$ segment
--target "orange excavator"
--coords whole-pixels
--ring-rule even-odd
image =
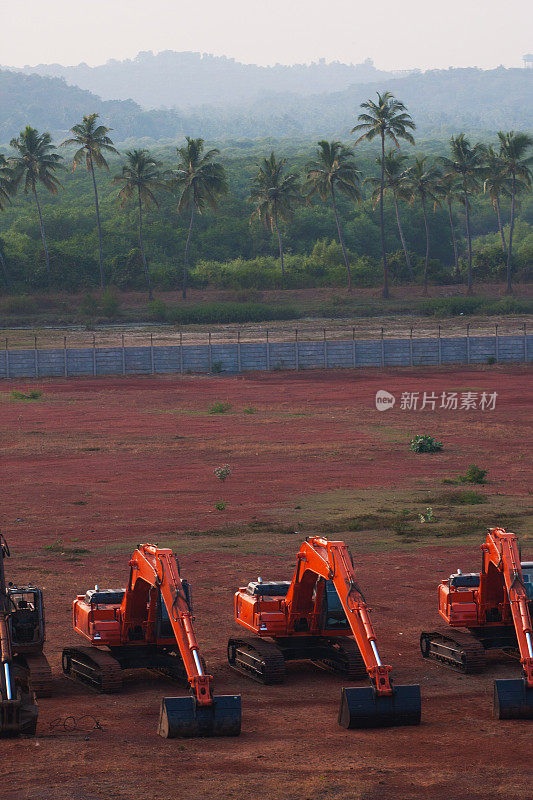
[[[5,538],[0,534],[0,661],[1,665],[0,680],[0,737],[12,737],[20,735],[35,735],[38,716],[38,708],[35,693],[31,683],[30,670],[28,666],[18,661],[14,652],[12,631],[13,627],[13,620],[17,613],[17,609],[10,594],[10,588],[6,586],[4,567],[4,558],[11,555]]]
[[[157,733],[166,738],[201,736],[237,736],[241,728],[241,699],[239,695],[214,696],[212,689],[213,678],[206,671],[193,628],[191,591],[188,582],[180,577],[178,561],[170,549],[144,544],[137,547],[129,563],[130,575],[126,590],[101,590],[98,586],[77,597],[73,604],[73,629],[88,641],[88,647],[68,647],[63,650],[62,662],[64,673],[90,685],[103,692],[117,692],[122,688],[122,669],[146,668],[158,671],[170,677],[188,680],[191,696],[183,698],[163,697]]]
[[[533,562],[521,562],[518,540],[515,534],[497,527],[490,529],[482,546],[482,564],[480,573],[464,573],[459,570],[440,583],[438,589],[438,612],[449,628],[421,633],[420,644],[423,657],[432,659],[468,674],[482,671],[486,666],[485,652],[492,651],[519,652],[524,675],[521,679],[496,680],[494,687],[494,715],[500,719],[533,719],[533,652],[531,615],[533,610]],[[469,633],[460,630],[465,627]]]
[[[342,690],[338,721],[344,728],[368,728],[419,724],[421,715],[420,687],[416,685],[394,686],[390,677],[391,667],[382,663],[378,650],[376,636],[369,617],[369,609],[356,579],[352,556],[344,542],[312,537],[304,541],[297,555],[297,564],[292,581],[264,581],[260,578],[239,589],[235,595],[235,621],[255,636],[230,639],[228,643],[228,660],[231,667],[264,684],[282,683],[285,676],[285,662],[295,660],[307,660],[350,680],[369,677],[371,687],[346,688]]]

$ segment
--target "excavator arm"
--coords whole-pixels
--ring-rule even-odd
[[[191,698],[163,698],[161,708],[158,732],[165,738],[201,736],[239,735],[241,725],[241,696],[214,696],[212,690],[213,677],[205,672],[193,626],[192,614],[185,593],[176,558],[170,549],[144,544],[136,549],[130,561],[130,581],[122,605],[124,625],[136,618],[140,607],[147,606],[151,589],[157,589],[167,610],[170,622],[186,672],[192,694]]]
[[[363,727],[378,727],[389,725],[419,724],[421,713],[420,686],[416,685],[393,687],[390,678],[391,667],[383,664],[378,652],[376,635],[369,616],[369,608],[358,586],[350,552],[344,542],[327,540],[320,537],[313,537],[303,542],[298,554],[295,575],[286,597],[287,614],[297,616],[300,608],[309,607],[311,600],[310,593],[313,589],[317,576],[333,582],[355,640],[359,648],[369,676],[371,688],[345,688],[342,692],[338,723],[348,728]]]
[[[504,600],[499,603],[502,616],[509,612],[515,629],[524,675],[523,680],[495,680],[495,712],[499,718],[533,718],[533,628],[528,606],[528,598],[523,579],[517,535],[502,528],[491,528],[488,533],[486,540],[482,546],[482,570],[480,576],[479,599],[479,613],[483,616],[488,608],[493,607],[496,600]],[[502,594],[502,582],[506,592]]]

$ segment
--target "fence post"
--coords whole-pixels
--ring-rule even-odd
[[[240,334],[240,330],[238,330],[237,335],[237,344],[238,366],[238,371],[240,374],[242,370],[241,367],[241,349]]]
[[[299,350],[298,333],[298,329],[295,329],[295,367],[298,372],[299,369]]]
[[[439,323],[438,328],[438,365],[441,366],[442,364],[442,352],[441,331],[441,326]]]
[[[381,331],[381,367],[384,368],[385,364],[384,340],[384,329],[382,326]]]
[[[93,376],[96,376],[96,349],[95,340],[95,336],[93,333],[93,340],[92,344],[93,354]]]
[[[470,334],[469,336],[470,323],[467,323],[467,331],[466,336],[467,342],[467,364],[470,364]]]
[[[498,325],[496,322],[495,327],[495,355],[496,363],[499,363],[499,342],[498,329]]]
[[[151,332],[150,335],[150,359],[151,373],[153,376],[155,371],[154,364],[154,360],[153,339],[153,332]]]
[[[323,331],[323,364],[324,368],[327,368],[327,345],[326,332],[326,328],[324,328]]]
[[[412,342],[413,336],[413,327],[410,327],[409,351],[409,358],[410,366],[413,367],[413,340]]]
[[[267,328],[266,333],[266,367],[267,371],[270,371],[270,348],[269,335],[269,331]]]
[[[5,343],[5,349],[6,357],[5,355],[6,363],[6,378],[9,379],[10,377],[10,371],[9,354],[8,343],[8,339],[6,336]]]
[[[183,374],[183,349],[182,336],[182,332],[180,329],[180,374]]]
[[[526,328],[526,323],[524,323],[523,325],[524,335],[523,333],[524,339],[524,362],[528,363],[528,346]]]
[[[64,377],[68,377],[68,364],[67,343],[67,338],[65,335],[63,338],[64,364]]]
[[[355,328],[352,328],[352,364],[354,369],[356,366],[356,353],[355,332]]]
[[[211,331],[209,331],[208,334],[208,368],[210,375],[212,372],[212,348],[211,335]]]
[[[121,341],[121,345],[122,367],[122,375],[125,376],[126,372],[126,368],[125,347],[125,343],[124,334],[122,334]]]
[[[35,378],[39,378],[39,365],[38,360],[37,341],[37,337],[38,336],[34,335],[34,362]]]

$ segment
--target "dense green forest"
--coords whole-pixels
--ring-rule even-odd
[[[320,150],[306,141],[227,141],[213,156],[224,175],[227,192],[221,191],[218,204],[199,208],[190,237],[189,284],[236,289],[346,285],[346,268],[350,266],[354,286],[379,286],[382,280],[379,205],[379,152],[375,142],[360,142],[354,150],[355,136],[346,141],[346,159],[354,168],[355,194],[339,190],[336,200],[338,220],[328,194],[301,191]],[[100,278],[93,181],[83,158],[72,172],[75,147],[49,147],[63,158],[55,174],[60,183],[55,194],[40,185],[38,190],[49,255],[50,275],[48,279],[35,198],[20,185],[16,194],[5,200],[0,218],[0,249],[4,264],[2,292],[28,293],[49,288],[73,291],[99,286]],[[400,145],[407,185],[397,192],[397,217],[393,192],[386,189],[384,200],[384,235],[391,283],[423,282],[426,265],[429,284],[463,281],[467,273],[468,252],[461,187],[454,184],[449,206],[441,189],[432,189],[422,204],[419,185],[413,181],[418,167],[428,181],[432,170],[445,174],[443,158],[451,158],[449,141],[419,138],[414,146],[405,141]],[[153,161],[158,179],[152,184],[154,202],[143,204],[143,243],[153,289],[182,289],[184,253],[189,233],[190,201],[181,202],[168,176],[176,178],[180,154],[174,145],[158,145],[145,155]],[[138,236],[138,208],[133,194],[120,205],[118,178],[124,165],[124,152],[106,154],[109,169],[95,169],[102,232],[103,284],[125,289],[146,287],[146,271]],[[472,276],[474,281],[505,279],[511,206],[509,180],[495,188],[502,225],[499,231],[495,196],[485,184],[486,175],[480,161],[467,195],[472,243]],[[262,215],[250,199],[257,184],[259,164],[273,152],[284,175],[294,175],[296,189],[289,214],[279,213],[277,233],[271,209]],[[533,277],[533,198],[527,181],[517,184],[517,204],[512,261],[513,280],[524,281]],[[455,263],[451,220],[456,240],[458,261]],[[283,241],[284,275],[278,258]],[[4,147],[4,156],[13,157],[15,150]],[[405,247],[400,238],[399,215]]]

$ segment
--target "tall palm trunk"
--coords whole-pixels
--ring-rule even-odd
[[[139,242],[145,276],[148,289],[148,296],[149,300],[153,300],[151,281],[146,259],[143,238],[142,227],[143,223],[142,216],[142,206],[140,190],[138,192],[138,220],[139,238]]]
[[[465,214],[466,230],[468,246],[468,262],[467,285],[467,293],[472,295],[472,247],[470,227],[470,217],[469,210],[468,193],[466,185],[466,181],[463,181],[463,187],[465,206]]]
[[[510,221],[509,240],[509,245],[507,253],[507,284],[506,291],[508,294],[512,293],[512,274],[511,270],[512,248],[515,219],[516,180],[516,176],[513,171],[512,182],[511,215]]]
[[[454,263],[455,275],[456,281],[460,279],[457,242],[454,223],[453,221],[452,204],[450,200],[447,201],[448,206],[449,216],[449,220],[452,237],[453,248],[454,252]]]
[[[429,231],[425,201],[422,197],[421,205],[422,204],[423,217],[424,221],[426,240],[425,267],[424,270],[424,295],[427,295],[428,281],[428,274],[429,252]]]
[[[96,213],[98,234],[99,250],[99,261],[100,283],[100,288],[104,290],[104,273],[103,256],[102,237],[98,193],[92,156],[89,153],[90,168],[93,184],[95,200],[95,207]]]
[[[278,238],[279,251],[281,266],[282,277],[284,278],[285,274],[284,265],[284,254],[282,238],[279,230],[277,212],[278,211],[274,210],[273,218],[275,230]]]
[[[182,295],[183,299],[186,299],[187,291],[187,285],[189,266],[189,256],[190,244],[193,226],[195,205],[194,207],[194,197],[193,199],[191,209],[191,213],[187,239],[186,243],[183,276]]]
[[[499,196],[497,195],[494,201],[494,207],[497,215],[498,225],[502,246],[503,253],[505,254],[506,250],[506,245],[505,236],[501,220],[501,213]]]
[[[8,273],[6,264],[4,256],[0,246],[0,266],[4,279],[7,288],[10,289],[11,287],[11,281]]]
[[[337,227],[339,240],[342,249],[343,255],[348,277],[348,291],[352,291],[352,278],[350,266],[340,223],[337,206],[335,192],[333,184],[331,182],[331,189],[332,203]]]
[[[414,276],[411,262],[403,232],[402,226],[400,220],[397,198],[396,194],[393,190],[393,194],[397,224],[397,225],[407,265],[410,279],[412,281],[414,280]]]
[[[389,297],[388,278],[388,270],[386,248],[384,226],[384,196],[385,174],[385,136],[383,132],[381,135],[381,175],[380,198],[380,217],[381,239],[382,248],[383,270],[383,284],[382,295],[385,299]]]
[[[36,187],[35,182],[32,187],[37,208],[39,217],[40,225],[41,236],[45,257],[48,284],[50,284],[50,263],[48,250],[47,246],[44,226],[41,209],[39,201]]]

